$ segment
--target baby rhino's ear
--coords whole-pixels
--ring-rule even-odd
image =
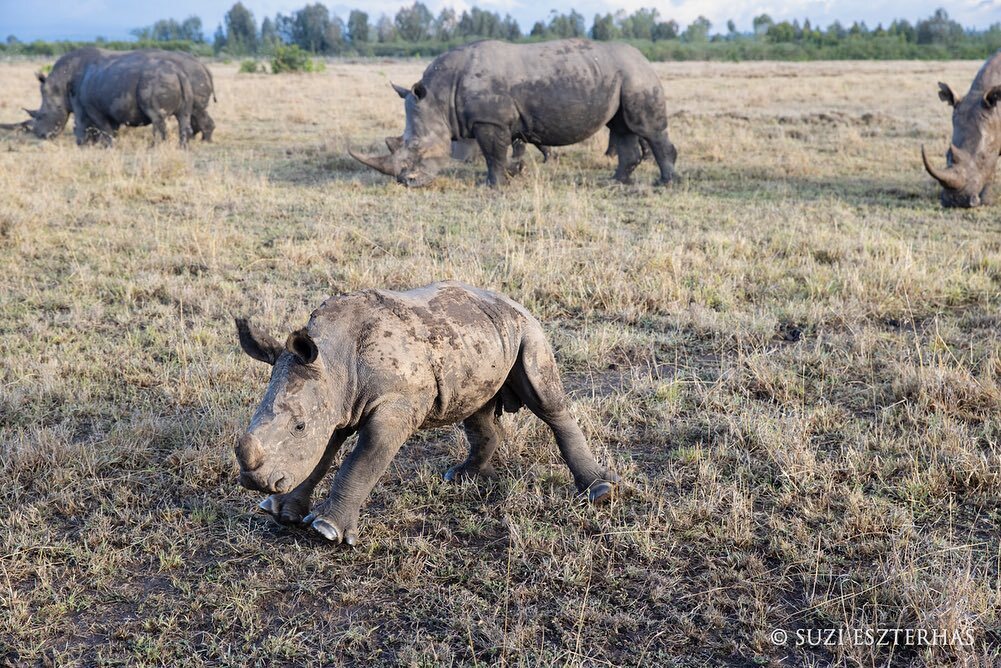
[[[316,359],[318,355],[318,348],[306,329],[307,328],[303,328],[290,334],[286,342],[285,349],[294,354],[300,362],[307,365],[313,363]]]
[[[248,355],[257,360],[274,365],[283,349],[276,340],[264,333],[257,330],[246,318],[236,318],[235,322],[241,347]]]

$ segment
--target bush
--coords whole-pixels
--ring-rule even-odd
[[[315,61],[297,45],[286,46],[277,44],[272,57],[272,73],[293,72],[319,72],[324,70],[326,65],[321,61]]]
[[[266,73],[266,67],[264,63],[260,63],[255,60],[249,59],[241,62],[239,69],[239,73]]]

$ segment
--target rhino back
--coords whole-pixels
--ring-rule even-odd
[[[445,54],[430,65],[423,80],[429,90],[436,89],[444,104],[454,104],[459,136],[470,136],[474,123],[491,123],[511,128],[515,136],[530,142],[557,146],[575,143],[588,137],[609,121],[620,107],[624,95],[648,97],[634,102],[646,106],[666,119],[661,85],[649,63],[636,49],[627,45],[574,39],[528,44],[511,44],[493,41],[477,42]]]
[[[414,403],[418,423],[427,426],[450,424],[461,420],[479,409],[499,392],[516,361],[525,327],[535,320],[505,297],[448,281],[404,292],[370,290],[329,300],[314,313],[308,329],[322,350],[326,344],[332,358],[357,365],[356,374],[362,381],[358,389],[371,400],[390,394],[402,394]]]

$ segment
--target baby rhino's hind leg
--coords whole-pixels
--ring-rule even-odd
[[[517,393],[526,406],[552,429],[561,455],[572,472],[577,488],[582,492],[586,491],[591,502],[597,504],[605,503],[610,500],[619,477],[599,465],[587,445],[586,440],[579,426],[567,409],[566,397],[552,351],[541,330],[529,329],[526,333],[518,361],[512,371],[510,379]]]
[[[462,423],[470,447],[467,459],[462,463],[452,467],[443,475],[446,481],[460,480],[478,475],[483,476],[489,476],[493,474],[493,468],[490,464],[490,460],[502,438],[502,433],[497,420],[496,407],[496,397]]]

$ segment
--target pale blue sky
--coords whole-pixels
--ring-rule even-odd
[[[590,0],[489,0],[482,2],[429,0],[424,3],[436,14],[442,7],[451,6],[460,11],[472,6],[514,16],[526,32],[536,20],[544,20],[552,9],[564,11],[574,8],[585,16],[589,27],[595,14],[620,9],[631,11],[641,7],[655,7],[664,18],[672,18],[683,26],[702,13],[714,23],[714,31],[725,31],[726,20],[733,18],[741,31],[749,31],[752,17],[767,12],[776,20],[809,18],[814,24],[825,26],[837,19],[845,23],[863,19],[871,28],[880,22],[886,24],[896,18],[905,18],[911,21],[928,16],[938,7],[944,6],[952,17],[967,27],[983,28],[1001,20],[1001,0],[922,0],[896,1],[755,0],[744,2],[729,0],[670,0],[658,2],[647,0],[612,0],[603,2]],[[91,39],[99,35],[114,39],[128,37],[130,29],[150,24],[160,18],[183,19],[192,14],[200,16],[209,37],[234,0],[27,0],[0,0],[0,40],[12,33],[21,39]],[[327,3],[331,11],[345,19],[352,7],[366,10],[374,18],[383,13],[393,15],[400,6],[412,3],[390,0],[371,0],[367,2]],[[307,4],[307,0],[243,0],[258,21],[277,12],[288,13]]]

